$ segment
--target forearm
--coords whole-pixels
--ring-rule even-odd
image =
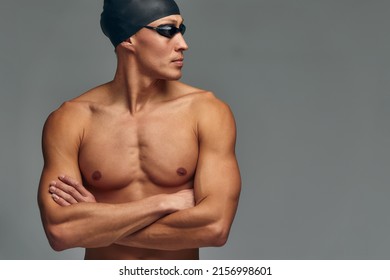
[[[161,219],[147,227],[122,239],[118,240],[116,243],[122,245],[143,248],[166,250],[176,250],[214,246],[222,246],[226,241],[234,214],[234,211],[228,211],[223,215],[215,214],[220,212],[212,212],[206,203],[205,206],[199,205],[193,208],[173,213]]]
[[[167,203],[165,195],[158,195],[141,200],[122,204],[84,203],[80,203],[65,207],[61,207],[54,209],[50,209],[51,213],[43,216],[46,231],[50,243],[55,250],[62,250],[75,247],[83,247],[87,248],[108,246],[116,241],[149,225],[172,211]]]

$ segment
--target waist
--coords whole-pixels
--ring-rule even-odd
[[[149,249],[130,247],[118,245],[113,244],[107,247],[97,248],[87,248],[85,252],[85,259],[88,260],[199,260],[199,249],[189,249],[174,251]]]

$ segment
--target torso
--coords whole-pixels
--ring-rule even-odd
[[[157,194],[176,192],[183,189],[193,188],[193,182],[198,156],[198,140],[196,128],[196,119],[191,110],[191,105],[202,92],[184,94],[169,100],[145,107],[139,114],[134,115],[124,112],[118,112],[117,107],[100,101],[92,102],[93,98],[104,92],[104,87],[89,93],[88,98],[82,97],[81,102],[88,112],[88,118],[83,130],[81,144],[79,150],[79,166],[83,179],[83,183],[95,196],[98,202],[115,203],[121,203],[133,201]],[[116,245],[112,245],[106,248],[86,249],[86,259],[198,259],[198,250],[194,249],[179,251],[164,251],[134,248]]]

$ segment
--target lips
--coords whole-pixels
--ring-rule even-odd
[[[183,59],[182,57],[177,59],[176,59],[171,62],[179,66],[183,66],[184,57]]]

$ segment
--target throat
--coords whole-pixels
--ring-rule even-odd
[[[131,73],[128,75],[117,73],[112,83],[112,91],[118,98],[118,102],[127,107],[127,110],[133,115],[145,109],[149,104],[159,100],[163,98],[168,92],[167,81],[162,80],[152,79],[150,77],[142,76],[138,73]]]

